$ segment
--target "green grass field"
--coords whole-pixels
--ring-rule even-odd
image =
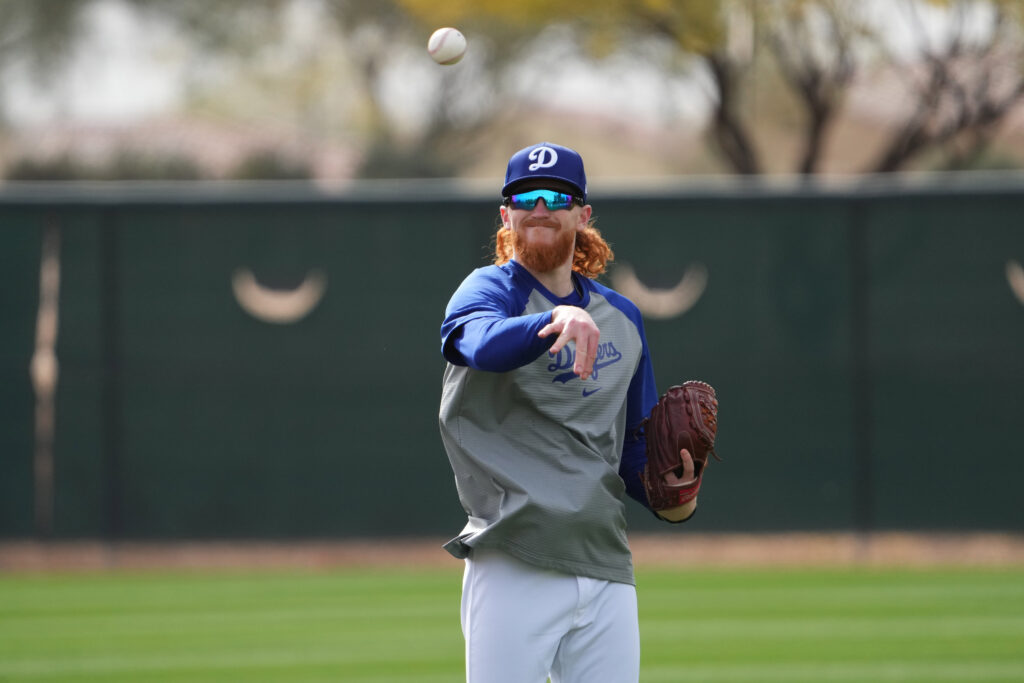
[[[462,641],[457,618],[461,576],[457,570],[339,570],[331,572],[249,573],[132,573],[49,575],[0,575],[0,681],[244,681],[449,682],[462,680]],[[642,646],[642,681],[847,682],[1024,681],[1024,570],[670,570],[638,569]]]

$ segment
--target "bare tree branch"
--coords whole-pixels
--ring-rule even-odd
[[[845,92],[852,80],[855,70],[849,37],[840,24],[840,19],[829,8],[824,8],[820,16],[824,21],[828,35],[823,38],[814,35],[814,30],[806,24],[812,19],[806,14],[791,13],[766,31],[766,41],[779,67],[784,79],[798,96],[807,116],[799,165],[800,174],[811,174],[818,170],[823,151],[826,135],[837,114]],[[831,51],[815,50],[816,42],[827,41]]]
[[[966,5],[959,4],[950,10],[957,14],[945,45],[935,45],[929,41],[919,17],[912,13],[914,27],[922,46],[922,61],[915,87],[907,89],[916,99],[914,110],[901,127],[894,132],[879,157],[869,169],[875,172],[889,172],[898,170],[914,157],[927,149],[947,147],[954,162],[973,157],[991,140],[992,130],[1013,108],[1024,102],[1024,77],[1016,67],[1021,48],[1012,37],[1001,33],[1006,17],[996,8],[988,34],[980,42],[972,43],[966,33]],[[968,150],[958,152],[953,145],[958,141],[968,146]]]
[[[712,135],[720,150],[735,172],[742,174],[757,174],[761,172],[761,165],[750,135],[738,112],[739,85],[735,67],[728,57],[720,53],[713,53],[704,57],[717,88],[717,98],[712,123]]]

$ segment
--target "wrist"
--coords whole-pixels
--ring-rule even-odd
[[[666,521],[674,523],[678,523],[686,521],[693,516],[697,507],[697,499],[695,498],[688,502],[679,506],[658,511],[655,512],[657,516]]]

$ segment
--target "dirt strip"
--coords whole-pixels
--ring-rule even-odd
[[[994,533],[947,534],[885,533],[681,534],[635,535],[630,538],[637,566],[702,567],[956,567],[1007,567],[1024,569],[1024,534]],[[441,549],[442,539],[412,539],[266,542],[258,541],[115,542],[89,541],[0,541],[0,572],[48,572],[179,569],[298,569],[319,570],[346,567],[450,567],[458,571],[461,565]]]
[[[740,567],[775,566],[784,567],[857,566],[880,567],[948,567],[957,566],[1024,567],[1024,534],[991,533],[951,534],[891,533],[867,534],[841,533],[819,533],[693,535],[674,540],[668,536],[638,537],[631,541],[637,565]]]

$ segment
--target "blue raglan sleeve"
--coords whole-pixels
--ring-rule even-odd
[[[525,295],[518,290],[501,269],[493,266],[476,270],[466,278],[449,301],[441,328],[442,355],[451,363],[489,372],[506,372],[532,362],[549,348],[556,337],[538,338],[539,331],[550,322],[550,312],[524,315],[526,303]]]
[[[643,427],[643,422],[650,413],[658,398],[655,379],[646,340],[644,339],[642,357],[628,389],[627,400],[626,430],[619,473],[625,484],[627,494],[636,501],[649,508],[647,497],[641,479],[641,474],[646,463],[646,438]]]

